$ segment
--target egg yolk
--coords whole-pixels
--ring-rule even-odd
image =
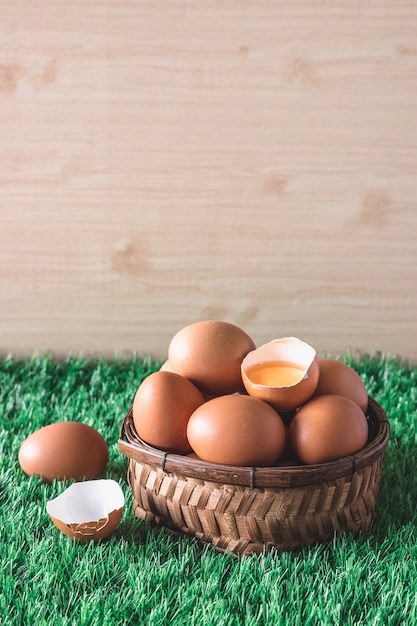
[[[287,387],[298,383],[303,377],[305,372],[305,368],[295,363],[284,361],[270,361],[256,364],[247,369],[247,377],[255,384],[265,385],[263,386]]]

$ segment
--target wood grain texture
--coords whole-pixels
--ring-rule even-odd
[[[311,342],[321,352],[386,350],[416,360],[417,248],[417,4],[404,1],[341,2],[219,1],[214,2],[129,0],[111,3],[96,0],[0,2],[0,350],[21,353],[42,350],[111,354],[136,351],[164,358],[170,338],[179,328],[198,319],[218,318],[241,325],[257,343],[292,334]]]

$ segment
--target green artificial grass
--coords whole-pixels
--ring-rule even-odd
[[[219,553],[188,538],[175,537],[134,518],[131,493],[126,482],[127,459],[118,452],[117,442],[121,422],[142,379],[160,366],[147,358],[135,357],[110,361],[70,356],[61,362],[44,355],[22,360],[10,357],[0,359],[0,625],[104,625],[133,624],[201,626],[310,625],[417,625],[417,456],[417,366],[383,355],[362,355],[360,359],[347,354],[341,358],[360,373],[371,395],[385,408],[392,428],[383,466],[383,486],[370,534],[355,539],[347,535],[325,545],[309,547],[298,553],[277,553],[241,558]],[[80,420],[98,429],[108,442],[110,457],[105,477],[117,479],[125,492],[126,506],[121,523],[110,540],[97,544],[79,544],[60,533],[46,514],[46,502],[63,491],[63,483],[43,484],[38,478],[25,476],[18,463],[18,449],[25,438],[39,427],[62,420]]]

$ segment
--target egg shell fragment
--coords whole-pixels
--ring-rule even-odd
[[[366,417],[361,408],[352,400],[343,396],[333,394],[314,397],[297,411],[290,425],[290,433],[291,445],[297,457],[305,464],[323,463],[336,460],[359,451],[366,445],[368,437],[368,425]]]
[[[187,436],[187,424],[191,415],[196,408],[205,402],[205,398],[193,383],[179,374],[168,371],[159,371],[151,374],[141,383],[135,395],[132,412],[136,431],[140,438],[147,443],[160,449],[179,454],[187,454],[191,449]]]
[[[29,475],[37,475],[45,482],[51,482],[55,480],[81,480],[97,478],[102,474],[108,464],[108,446],[102,435],[92,427],[81,422],[67,421],[48,425],[34,432],[22,443],[18,455],[18,460],[23,471]]]
[[[204,394],[215,396],[229,394],[240,391],[243,386],[240,370],[241,363],[246,354],[255,348],[255,344],[246,332],[236,325],[226,322],[214,320],[205,320],[188,325],[177,332],[171,340],[168,350],[168,360],[172,369],[192,381]]]
[[[54,499],[47,502],[47,513],[59,530],[64,534],[83,543],[90,541],[97,541],[106,539],[111,536],[119,523],[123,513],[125,501],[123,492],[120,486],[115,480],[94,480],[75,483]]]
[[[314,394],[316,396],[331,394],[342,395],[347,397],[356,402],[365,413],[368,406],[368,395],[366,387],[359,374],[349,366],[340,361],[330,358],[318,358],[319,372],[319,378],[317,387]]]
[[[246,395],[232,394],[217,397],[200,406],[192,415],[188,423],[187,432],[188,438],[193,449],[201,460],[220,464],[244,466],[265,466],[274,465],[278,460],[284,448],[286,438],[285,427],[278,413],[270,406],[261,400]]]

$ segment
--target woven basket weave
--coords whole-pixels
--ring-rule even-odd
[[[266,552],[272,548],[282,551],[297,550],[306,545],[330,541],[336,534],[369,532],[381,484],[382,462],[388,439],[389,425],[384,410],[371,398],[367,413],[369,436],[367,445],[358,453],[330,463],[305,466],[277,467],[241,467],[212,464],[185,456],[167,453],[152,447],[140,440],[135,430],[131,410],[124,418],[120,432],[119,449],[129,459],[128,482],[132,490],[134,512],[138,518],[163,526],[173,532],[194,537],[202,542],[212,544],[218,551],[228,551],[238,555]]]

